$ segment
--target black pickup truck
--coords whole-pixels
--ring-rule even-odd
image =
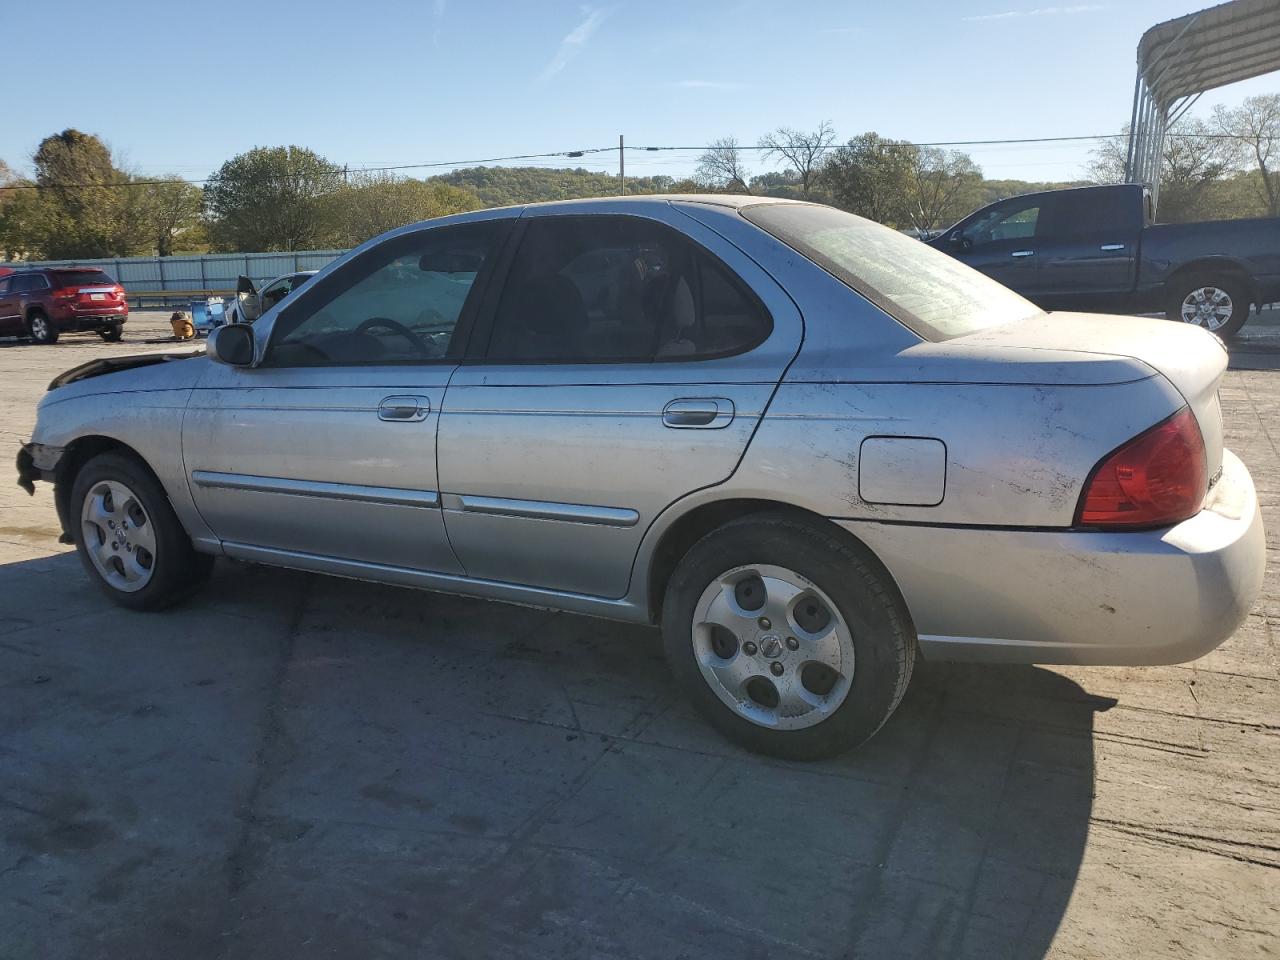
[[[1280,301],[1280,218],[1248,219],[1176,224],[1153,224],[1150,192],[1141,185],[1125,184],[1066,189],[1019,196],[983,207],[928,242],[998,280],[1044,308],[1139,313],[1164,311],[1169,319],[1197,323],[1225,338],[1234,335],[1246,321],[1250,306]]]

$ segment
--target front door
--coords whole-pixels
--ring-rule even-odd
[[[1037,238],[1037,225],[1041,216],[1042,197],[1014,198],[986,209],[948,234],[945,249],[954,256],[1017,292],[1032,297],[1039,291],[1039,242]]]
[[[379,244],[324,277],[260,330],[269,336],[262,364],[251,369],[212,363],[193,393],[183,426],[183,453],[193,495],[201,514],[230,552],[286,562],[301,555],[450,573],[461,572],[443,530],[436,473],[436,430],[445,388],[454,368],[478,275],[490,257],[502,223],[493,221],[412,231]]]
[[[654,219],[617,215],[576,216],[538,210],[525,213],[516,255],[501,287],[492,289],[473,339],[474,355],[457,371],[449,387],[440,423],[440,483],[448,536],[468,576],[615,599],[625,594],[640,541],[653,519],[679,497],[730,477],[802,336],[795,306],[753,262],[710,230],[675,212],[668,214],[681,230]]]
[[[0,278],[0,335],[10,335],[22,333],[24,330],[19,308],[19,299],[11,293],[11,277]]]

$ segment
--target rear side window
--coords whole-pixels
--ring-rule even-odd
[[[16,293],[29,292],[47,288],[48,284],[43,276],[36,274],[30,274],[13,277],[11,290]]]
[[[57,285],[65,287],[92,286],[112,286],[115,282],[111,277],[101,270],[80,270],[78,271],[58,271],[54,273],[54,279]]]
[[[764,341],[772,326],[767,313],[738,277],[678,232],[653,221],[628,216],[538,217],[529,222],[498,303],[486,357],[494,362],[642,362],[709,359],[744,352]]]
[[[824,205],[798,204],[761,204],[743,209],[743,216],[853,289],[924,339],[940,341],[1034,316],[1041,312],[1035,305],[983,274],[917,240],[863,218]]]

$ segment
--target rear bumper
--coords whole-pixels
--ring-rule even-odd
[[[54,308],[51,312],[51,318],[56,327],[62,332],[87,332],[100,330],[104,328],[125,323],[128,316],[128,305],[113,305],[97,310],[70,307]]]
[[[893,525],[839,521],[878,554],[899,585],[919,633],[922,651],[927,658],[1036,663],[1143,665],[1187,662],[1209,653],[1232,634],[1248,614],[1261,589],[1265,562],[1265,539],[1255,489],[1247,468],[1229,451],[1223,451],[1223,473],[1203,511],[1173,528],[1135,532],[1026,531]]]

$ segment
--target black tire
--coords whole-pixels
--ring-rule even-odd
[[[213,558],[196,552],[175,513],[164,490],[148,469],[135,457],[119,453],[104,453],[93,458],[80,469],[74,480],[69,507],[69,518],[73,539],[82,563],[92,579],[106,595],[116,603],[133,610],[157,610],[171,605],[191,594],[203,583],[212,570]],[[155,546],[149,582],[138,590],[127,592],[112,585],[100,572],[90,557],[82,515],[84,501],[96,487],[106,481],[114,481],[124,485],[138,500],[152,526]]]
[[[732,522],[706,535],[680,560],[670,580],[663,602],[662,630],[667,659],[676,679],[701,714],[725,737],[752,751],[792,760],[818,759],[842,753],[866,741],[884,724],[900,702],[909,682],[918,647],[914,627],[897,587],[869,551],[821,524],[785,514],[762,514]],[[852,636],[855,667],[846,697],[827,718],[801,729],[772,730],[743,716],[722,701],[699,668],[695,649],[693,619],[699,599],[711,583],[731,569],[752,565],[777,565],[801,575],[834,601]]]
[[[122,324],[115,324],[110,326],[102,328],[98,332],[103,341],[110,343],[119,342],[122,338],[123,328]]]
[[[50,345],[56,343],[59,337],[59,331],[56,326],[43,311],[35,310],[29,314],[27,323],[28,331],[33,342],[42,345]]]
[[[1241,279],[1232,275],[1192,274],[1175,281],[1170,287],[1171,291],[1166,308],[1166,315],[1169,320],[1180,322],[1196,322],[1183,317],[1183,303],[1198,291],[1219,290],[1231,299],[1231,312],[1228,320],[1215,330],[1205,323],[1196,323],[1226,340],[1238,333],[1248,318],[1250,307],[1250,296],[1246,283]]]

